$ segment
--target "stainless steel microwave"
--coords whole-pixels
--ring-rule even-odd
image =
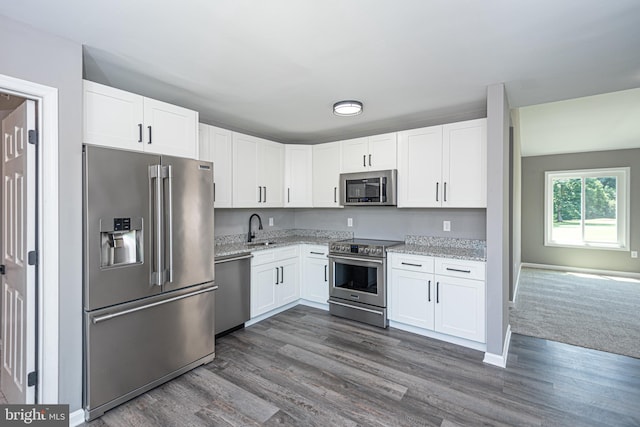
[[[393,206],[397,205],[397,170],[387,170],[340,174],[340,199],[343,206]]]

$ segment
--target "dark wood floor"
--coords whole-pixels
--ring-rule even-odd
[[[483,353],[392,329],[384,330],[337,318],[317,309],[298,306],[274,317],[218,340],[215,360],[108,412],[90,426],[269,426],[284,425],[307,426],[458,426],[481,425],[516,426],[640,426],[640,360],[513,334],[506,370],[482,363]]]

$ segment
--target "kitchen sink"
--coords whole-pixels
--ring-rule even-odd
[[[271,241],[262,241],[260,242],[250,242],[246,243],[246,246],[250,247],[254,247],[267,246],[272,245],[277,243],[279,242]]]

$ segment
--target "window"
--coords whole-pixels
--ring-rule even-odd
[[[545,172],[545,245],[622,250],[628,250],[629,232],[629,168],[616,168],[612,169],[599,169]]]

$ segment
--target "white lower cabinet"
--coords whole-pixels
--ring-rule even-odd
[[[300,274],[299,261],[299,246],[292,246],[283,248],[264,250],[254,253],[251,269],[251,319],[292,302],[297,301],[300,297],[300,291],[299,278]]]
[[[327,257],[328,249],[327,245],[303,245],[302,250],[302,269],[301,298],[310,301],[322,304],[326,304],[329,297],[329,292],[328,261]]]
[[[485,329],[485,263],[481,262],[391,253],[388,258],[389,268],[389,319],[395,322],[464,339],[482,343],[486,342]]]

